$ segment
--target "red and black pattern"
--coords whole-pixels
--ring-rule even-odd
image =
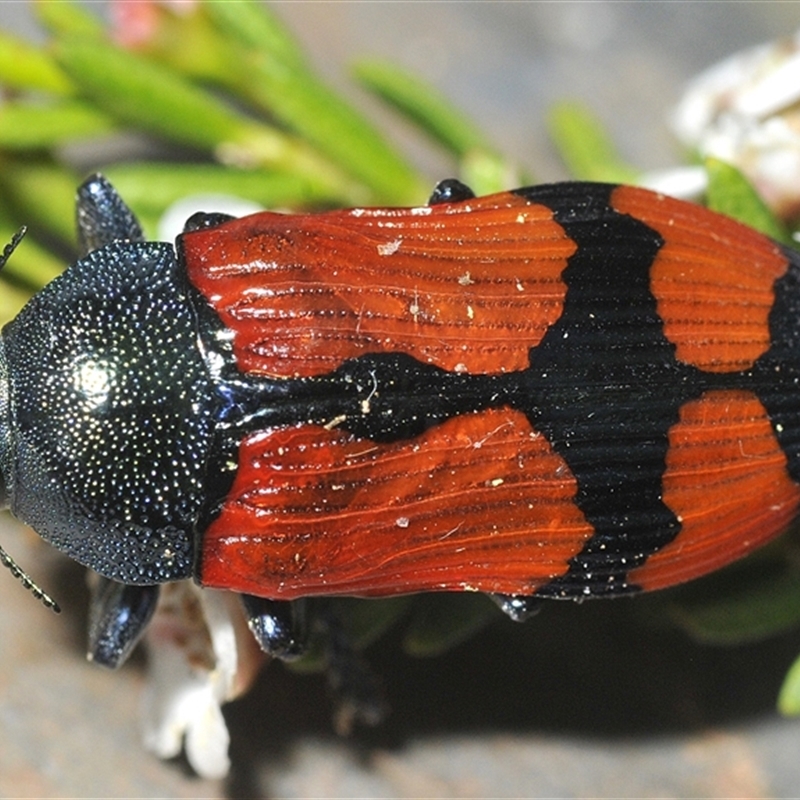
[[[383,595],[426,590],[475,590],[503,594],[575,598],[614,595],[672,585],[723,566],[779,534],[795,516],[800,500],[800,298],[797,256],[744,226],[701,208],[631,187],[576,183],[535,187],[483,198],[464,197],[418,209],[364,209],[303,216],[263,214],[187,232],[179,246],[189,280],[205,299],[205,349],[220,352],[222,402],[208,493],[203,506],[196,570],[201,583],[277,598],[322,594]]]

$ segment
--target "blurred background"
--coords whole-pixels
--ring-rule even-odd
[[[444,657],[416,661],[401,654],[396,636],[389,636],[368,651],[369,659],[384,679],[393,713],[382,727],[343,741],[333,734],[324,683],[316,676],[296,676],[276,665],[265,671],[252,693],[226,708],[232,739],[233,772],[224,782],[201,781],[182,762],[162,763],[142,749],[137,728],[142,659],[113,674],[85,662],[86,595],[82,570],[57,555],[7,517],[0,519],[1,543],[63,603],[60,618],[41,608],[11,577],[0,576],[0,795],[8,797],[222,797],[522,797],[794,797],[800,786],[800,723],[779,719],[773,705],[784,673],[800,650],[800,633],[738,648],[699,647],[677,631],[648,624],[647,601],[554,605],[523,627],[503,619]],[[800,22],[800,7],[779,2],[493,3],[290,2],[270,4],[299,38],[322,75],[380,122],[433,182],[452,173],[452,163],[420,143],[416,133],[354,87],[346,70],[351,59],[373,55],[390,59],[428,79],[480,125],[499,149],[541,182],[567,177],[545,135],[544,115],[552,102],[583,99],[609,128],[624,157],[642,169],[665,167],[684,161],[666,121],[685,84],[696,72],[741,48],[793,33]],[[40,37],[27,2],[0,3],[0,28]]]

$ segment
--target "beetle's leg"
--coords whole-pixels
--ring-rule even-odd
[[[98,173],[88,178],[79,188],[77,194],[76,217],[79,244],[82,256],[118,240],[137,242],[145,241],[142,229],[136,217],[108,180]]]
[[[439,182],[435,187],[428,201],[428,205],[434,205],[444,203],[460,202],[474,198],[475,194],[467,185],[456,179],[446,179]]]
[[[184,225],[183,232],[185,233],[203,229],[212,228],[234,219],[232,215],[220,212],[196,212],[187,219]]]
[[[93,589],[90,610],[88,656],[90,660],[110,668],[117,668],[126,660],[144,632],[155,610],[159,594],[159,585],[126,585],[101,577]]]
[[[339,735],[348,735],[356,723],[372,726],[379,724],[388,712],[381,681],[355,650],[350,636],[331,606],[327,606],[320,614],[319,621],[324,627],[327,663],[326,676],[335,703],[334,724]]]
[[[271,656],[287,661],[296,659],[306,651],[307,643],[306,605],[304,600],[286,601],[277,601],[242,593],[241,598],[246,614],[249,627],[262,650]]]
[[[326,603],[313,618],[315,631],[321,634],[324,645],[327,680],[336,704],[335,723],[337,731],[346,735],[356,722],[371,725],[376,724],[383,718],[386,706],[380,682],[356,652],[338,616]],[[250,628],[261,648],[271,656],[288,662],[303,655],[307,649],[308,633],[306,602],[302,599],[291,601],[277,601],[242,593],[241,598]]]
[[[508,595],[495,593],[488,595],[499,607],[506,614],[515,622],[523,622],[540,611],[544,602],[539,598],[522,595]]]

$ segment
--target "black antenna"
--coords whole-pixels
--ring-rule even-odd
[[[0,270],[3,268],[23,238],[27,231],[27,226],[22,226],[12,237],[10,242],[5,246],[0,257]]]
[[[61,610],[57,602],[46,593],[20,568],[9,554],[0,546],[0,564],[7,568],[16,579],[36,598],[42,602],[44,606],[52,610],[56,613],[60,613]]]
[[[19,567],[13,559],[4,549],[0,546],[0,564],[8,569],[15,578],[36,598],[42,602],[44,606],[57,613],[61,611],[58,603],[45,592]],[[27,229],[24,225],[12,236],[11,240],[3,249],[0,259],[0,269],[3,268],[25,235]]]

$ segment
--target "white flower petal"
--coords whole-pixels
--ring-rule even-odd
[[[800,212],[800,113],[797,108],[800,98],[800,31],[792,40],[763,45],[733,56],[701,74],[689,86],[673,116],[673,127],[681,140],[698,151],[700,157],[713,157],[734,165],[748,177],[771,208],[780,216],[791,219]]]
[[[146,748],[163,758],[175,757],[184,747],[190,764],[201,777],[222,778],[229,769],[228,749],[229,737],[220,705],[233,697],[237,682],[238,659],[237,644],[237,627],[232,616],[238,607],[227,593],[199,589],[189,581],[165,586],[145,639],[148,649],[148,683],[143,696],[143,736]]]
[[[708,183],[707,174],[704,168],[700,166],[682,167],[649,172],[640,177],[637,183],[644,187],[676,198],[688,200],[699,200],[706,190]]]
[[[188,761],[200,777],[210,779],[224,778],[231,767],[228,752],[230,739],[226,724],[218,702],[209,692],[205,692],[203,698],[196,697],[193,709],[195,715],[187,728],[185,748]]]

